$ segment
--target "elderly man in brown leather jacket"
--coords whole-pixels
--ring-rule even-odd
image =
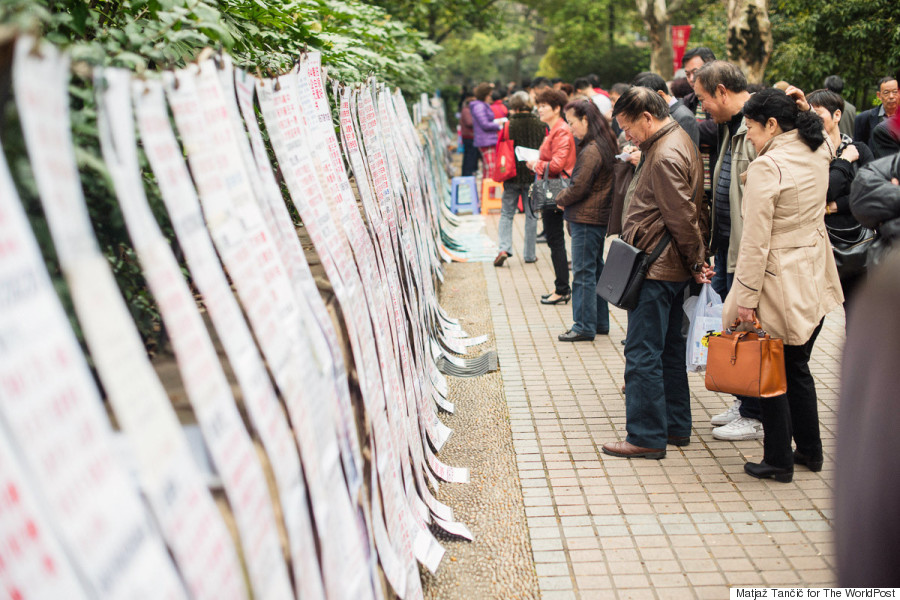
[[[702,215],[703,199],[703,166],[701,158],[690,137],[669,115],[666,103],[654,91],[634,86],[617,100],[614,116],[629,139],[640,146],[642,159],[628,193],[622,239],[649,254],[666,238],[670,240],[656,261],[651,264],[636,307],[629,312],[625,350],[626,414],[627,440],[603,444],[603,452],[613,456],[659,459],[665,457],[667,444],[682,446],[689,444],[691,425],[690,397],[685,362],[686,341],[682,331],[682,293],[692,276],[698,283],[709,283],[712,270],[706,263],[706,251],[701,223],[709,223]]]

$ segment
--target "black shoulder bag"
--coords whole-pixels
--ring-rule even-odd
[[[618,238],[613,239],[610,244],[606,261],[596,288],[597,294],[605,300],[621,309],[630,310],[634,309],[637,305],[643,283],[646,278],[650,265],[659,257],[671,240],[671,235],[667,230],[658,244],[649,255],[645,252]]]

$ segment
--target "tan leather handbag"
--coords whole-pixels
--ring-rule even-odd
[[[783,341],[779,339],[774,339],[761,329],[758,320],[753,325],[755,331],[735,331],[741,322],[737,319],[732,326],[720,334],[708,336],[708,355],[705,385],[708,390],[743,396],[765,398],[775,397],[786,393],[787,388]]]

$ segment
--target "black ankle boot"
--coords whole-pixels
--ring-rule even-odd
[[[781,483],[791,483],[793,476],[793,468],[781,468],[768,465],[763,461],[759,463],[746,462],[744,467],[745,473],[753,477],[760,479],[772,478]]]
[[[805,465],[811,472],[818,472],[822,470],[824,462],[822,456],[815,458],[799,451],[795,451],[793,456],[794,464]]]

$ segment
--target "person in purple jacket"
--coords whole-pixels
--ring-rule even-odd
[[[494,170],[495,160],[495,150],[501,125],[494,121],[495,117],[493,112],[488,103],[494,86],[489,83],[483,82],[476,86],[474,90],[475,100],[469,104],[474,124],[474,144],[481,154],[483,167],[483,178],[491,178]]]

